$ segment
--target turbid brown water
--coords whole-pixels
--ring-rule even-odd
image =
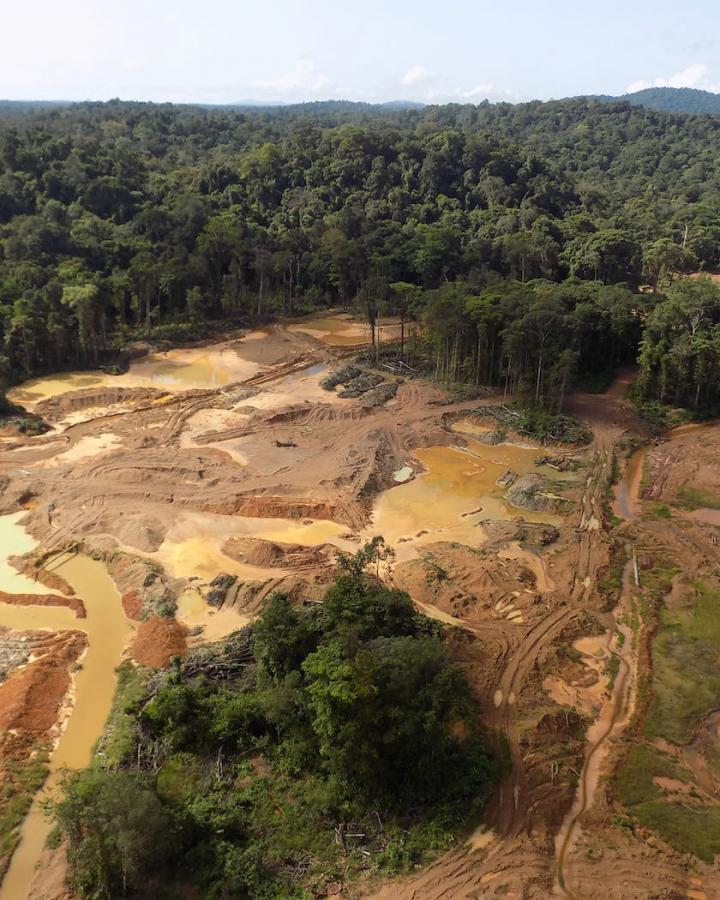
[[[259,366],[242,358],[233,343],[227,342],[200,349],[177,349],[162,353],[151,354],[131,364],[129,370],[121,375],[113,375],[100,372],[71,372],[35,379],[11,390],[8,395],[11,399],[32,409],[39,401],[74,390],[107,386],[118,387],[152,387],[173,391],[217,387],[247,378],[257,373]]]
[[[398,553],[400,558],[414,553],[414,547],[440,539],[463,542],[475,547],[483,542],[483,531],[476,526],[484,519],[509,519],[521,515],[529,520],[556,523],[560,519],[553,515],[514,508],[503,499],[504,489],[497,485],[497,480],[508,468],[520,474],[540,471],[535,462],[538,449],[507,443],[491,446],[467,436],[467,446],[436,446],[414,450],[414,455],[426,470],[413,480],[381,493],[374,504],[371,532],[382,535],[391,545],[399,544]]]
[[[89,764],[94,746],[102,731],[110,711],[116,684],[116,672],[130,629],[122,608],[118,592],[102,564],[85,556],[75,555],[60,560],[55,570],[70,583],[76,595],[83,599],[87,613],[87,619],[76,619],[69,609],[48,607],[19,607],[0,604],[0,624],[19,630],[43,629],[58,630],[70,628],[87,632],[88,646],[73,677],[73,709],[50,760],[50,774],[40,795],[36,797],[22,827],[20,841],[0,888],[0,900],[22,900],[26,897],[33,874],[51,827],[42,810],[41,800],[55,793],[63,771],[81,769]],[[4,552],[26,552],[33,544],[17,521],[18,515],[1,519]],[[0,589],[12,592],[24,591],[31,586],[36,593],[39,587],[34,581],[13,571],[4,557],[0,563]]]

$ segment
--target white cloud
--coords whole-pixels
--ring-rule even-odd
[[[297,92],[308,92],[315,93],[322,92],[327,95],[331,93],[335,93],[335,89],[331,81],[319,68],[313,60],[305,58],[299,60],[292,70],[273,79],[253,82],[252,86],[257,89],[270,92],[274,94],[289,94]]]
[[[627,93],[633,93],[653,87],[694,88],[720,93],[720,84],[713,84],[708,75],[708,68],[705,64],[694,63],[668,77],[657,77],[653,81],[639,80],[632,83],[627,87]]]
[[[411,86],[431,79],[434,75],[434,73],[418,63],[406,71],[400,80],[400,83],[405,86]]]
[[[518,102],[522,97],[516,92],[506,88],[501,88],[492,83],[480,83],[472,87],[456,87],[452,89],[440,89],[434,88],[426,90],[426,100],[431,103],[450,102],[467,102],[472,103],[486,99],[496,102],[502,101],[511,102]]]
[[[479,98],[484,99],[491,95],[495,95],[500,93],[493,83],[487,83],[485,84],[479,84],[471,88],[459,91],[460,96],[466,99],[475,99]]]

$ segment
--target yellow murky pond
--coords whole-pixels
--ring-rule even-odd
[[[18,572],[8,561],[10,557],[24,554],[32,550],[36,543],[18,523],[25,516],[26,512],[22,510],[16,513],[0,517],[0,590],[9,593],[41,594],[49,592],[46,588],[31,578]],[[0,625],[5,624],[0,617]]]
[[[238,612],[233,608],[213,609],[207,605],[201,592],[191,587],[182,593],[178,599],[176,618],[189,628],[202,627],[201,642],[221,640],[234,631],[238,630],[250,623],[251,617]]]
[[[87,557],[77,555],[60,559],[53,569],[69,582],[77,596],[83,599],[87,613],[87,619],[76,619],[69,609],[49,607],[17,607],[0,603],[0,624],[17,629],[74,629],[86,631],[88,646],[73,677],[72,693],[74,700],[73,709],[50,760],[50,775],[42,792],[35,800],[21,830],[21,839],[0,888],[0,900],[23,900],[27,895],[32,876],[51,827],[42,811],[41,800],[56,791],[62,770],[83,768],[89,764],[94,745],[102,731],[110,711],[116,684],[116,670],[130,631],[117,590],[102,564]],[[6,556],[30,550],[35,544],[18,523],[22,514],[0,518],[0,536],[2,540],[0,559],[0,588],[6,592],[47,593],[46,589],[14,571],[7,563]]]
[[[29,381],[9,392],[9,398],[31,409],[40,401],[74,390],[104,386],[113,387],[154,387],[170,391],[218,387],[252,377],[259,371],[259,364],[243,359],[240,354],[241,342],[231,342],[204,348],[170,350],[165,353],[155,353],[131,363],[128,371],[121,375],[111,375],[100,372],[72,372]]]
[[[467,447],[439,446],[415,450],[414,455],[422,464],[426,471],[414,480],[383,492],[375,502],[371,529],[373,533],[382,535],[389,543],[398,544],[398,557],[411,555],[414,546],[439,540],[447,540],[476,545],[482,542],[482,533],[476,526],[484,519],[503,520],[518,516],[534,521],[557,523],[558,516],[511,507],[503,497],[505,489],[497,485],[497,480],[508,468],[520,475],[540,471],[535,464],[538,449],[508,444],[488,446],[467,436]]]
[[[231,537],[249,537],[276,542],[311,547],[327,542],[332,542],[343,549],[354,550],[357,546],[339,536],[347,532],[347,526],[328,520],[315,520],[303,522],[290,519],[269,519],[240,516],[224,516],[215,514],[194,512],[180,515],[157,553],[152,554],[173,577],[197,577],[208,581],[221,572],[236,575],[246,580],[264,580],[284,574],[282,568],[264,568],[241,563],[222,552],[222,544]]]
[[[352,319],[347,313],[331,316],[315,317],[302,322],[293,323],[288,326],[289,331],[307,334],[321,341],[329,346],[358,346],[372,342],[372,333],[369,323]],[[395,320],[381,320],[376,328],[376,338],[381,342],[399,339],[400,334],[400,324]]]

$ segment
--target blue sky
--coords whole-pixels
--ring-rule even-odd
[[[411,0],[199,0],[1,0],[3,47],[0,57],[0,97],[14,99],[142,99],[190,102],[232,102],[250,99],[277,102],[338,98],[375,101],[413,99],[427,102],[544,99],[586,93],[623,93],[653,84],[704,88],[720,93],[720,4],[715,0],[606,0],[599,2],[556,0]]]

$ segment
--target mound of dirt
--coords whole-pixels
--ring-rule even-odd
[[[141,596],[137,590],[131,590],[124,593],[121,598],[123,609],[127,618],[138,622],[141,618],[143,605]]]
[[[131,609],[137,610],[137,604],[141,603],[141,614],[152,616],[160,616],[171,615],[175,612],[178,587],[175,581],[167,576],[153,561],[136,557],[124,552],[119,552],[100,539],[84,542],[83,550],[91,555],[105,562],[109,573],[122,595],[133,593],[133,598],[129,601]]]
[[[33,647],[33,655],[39,657],[23,668],[14,671],[0,687],[0,732],[22,733],[39,737],[47,733],[56,723],[59,709],[70,683],[70,669],[86,648],[86,636],[80,632],[71,631],[54,634],[49,637],[45,632]],[[0,759],[8,758],[0,750]],[[29,633],[30,638],[36,637],[36,633]]]
[[[332,545],[326,544],[310,547],[294,544],[278,543],[262,539],[237,537],[230,539],[223,544],[222,551],[228,556],[244,564],[267,568],[290,568],[323,567],[329,565],[336,554],[336,549]]]
[[[209,589],[205,599],[207,604],[212,607],[221,608],[224,604],[225,600],[230,589],[238,582],[237,576],[223,573],[216,576],[210,583]]]
[[[513,482],[505,495],[506,500],[516,507],[534,511],[546,511],[550,505],[543,493],[543,480],[536,474],[525,474]]]
[[[510,488],[504,495],[506,500],[512,505],[518,508],[539,512],[550,511],[556,511],[566,509],[569,501],[549,490],[544,479],[536,474],[530,473],[521,476],[512,482]]]
[[[511,469],[507,469],[497,480],[497,484],[501,487],[508,488],[514,484],[518,477],[517,473]]]
[[[481,520],[477,525],[483,529],[486,536],[486,541],[483,548],[485,550],[497,549],[502,545],[517,541],[536,546],[546,546],[557,541],[561,534],[557,527],[542,523],[529,522],[521,517],[505,520]]]
[[[166,528],[162,521],[155,516],[122,510],[119,515],[112,520],[108,517],[101,518],[95,527],[99,530],[105,530],[117,537],[120,542],[143,552],[153,553],[159,549],[165,538]]]
[[[363,373],[345,384],[343,390],[339,392],[339,397],[346,399],[356,398],[376,387],[383,382],[382,376],[372,373]]]
[[[385,382],[380,384],[375,388],[365,393],[362,399],[363,406],[373,408],[381,406],[390,400],[395,398],[398,390],[398,384],[395,382]]]
[[[463,545],[439,542],[423,546],[424,556],[399,563],[393,573],[394,584],[407,592],[427,612],[429,607],[453,617],[486,622],[501,619],[524,621],[537,601],[536,574],[520,559],[500,559],[496,551],[475,550]]]
[[[152,388],[108,387],[107,386],[74,390],[39,401],[34,411],[44,418],[53,421],[64,417],[69,413],[88,408],[113,406],[117,404],[136,404],[156,400],[166,395],[164,391]]]
[[[174,656],[183,656],[187,650],[187,629],[174,619],[156,616],[148,619],[139,626],[132,647],[132,657],[141,665],[158,668],[167,666]]]
[[[255,495],[239,495],[234,498],[228,497],[223,501],[206,506],[203,511],[224,514],[264,518],[321,519],[336,519],[345,522],[352,527],[358,527],[364,523],[362,519],[349,521],[341,517],[342,513],[333,505],[327,502],[318,502],[310,498],[306,500],[290,497]]]

